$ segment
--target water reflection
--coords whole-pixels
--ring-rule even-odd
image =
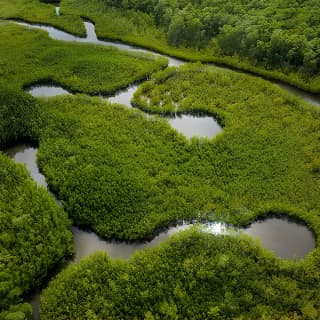
[[[279,87],[301,98],[305,101],[314,105],[319,106],[320,106],[320,94],[317,95],[315,94],[308,93],[302,90],[291,86],[283,83],[277,83]]]
[[[16,162],[19,163],[25,164],[27,169],[29,172],[31,176],[39,185],[45,187],[46,189],[48,185],[47,185],[45,177],[40,173],[36,160],[36,158],[37,148],[33,147],[32,145],[26,144],[20,144],[6,149],[6,154]]]
[[[167,118],[171,126],[183,134],[188,138],[195,136],[202,137],[212,138],[213,137],[222,130],[222,129],[218,123],[214,118],[207,116],[202,116],[204,117],[199,116],[187,115],[180,115],[182,116],[177,116],[173,118]]]
[[[261,239],[262,245],[269,250],[274,251],[276,255],[286,259],[295,257],[299,259],[303,258],[316,246],[314,234],[304,224],[293,221],[287,218],[276,218],[274,217],[252,223],[248,228],[244,230],[245,233],[254,237]]]
[[[126,106],[130,108],[132,108],[131,101],[136,90],[137,90],[138,86],[139,85],[132,85],[134,86],[129,86],[127,89],[119,91],[117,94],[111,97],[108,97],[108,100],[113,103],[118,103]]]
[[[49,33],[49,36],[53,39],[65,41],[71,41],[91,43],[100,44],[100,45],[117,47],[118,49],[131,51],[142,52],[164,57],[168,59],[169,63],[167,64],[170,66],[177,66],[181,65],[185,63],[185,61],[165,55],[162,55],[150,50],[143,49],[133,46],[115,42],[104,40],[98,40],[95,30],[94,24],[88,21],[84,21],[84,25],[86,30],[86,37],[84,38],[72,35],[68,33],[62,31],[50,26],[41,25],[35,24],[31,24],[24,22],[20,22],[14,21],[14,22],[27,27],[32,28],[40,29],[45,31]],[[276,83],[282,88],[300,97],[306,101],[315,105],[320,105],[320,96],[318,95],[311,94],[300,89],[298,89],[287,84],[279,83],[275,81],[268,80],[272,83]],[[60,13],[60,8],[56,6],[56,14]],[[226,70],[230,70],[230,68],[224,67],[218,67]],[[215,64],[210,63],[211,66]]]
[[[70,94],[69,92],[61,87],[52,85],[42,85],[38,84],[40,85],[35,85],[27,89],[26,91],[35,97],[53,97],[59,95],[63,95]]]
[[[162,232],[151,241],[150,242],[136,243],[131,243],[116,241],[107,241],[102,239],[92,232],[84,231],[76,227],[71,227],[74,235],[74,242],[76,254],[72,262],[79,262],[82,258],[91,254],[97,251],[106,251],[111,258],[117,258],[128,259],[132,256],[135,251],[157,246],[164,241],[171,235],[186,229],[191,226],[189,224],[185,224],[174,227],[172,227],[166,231]]]

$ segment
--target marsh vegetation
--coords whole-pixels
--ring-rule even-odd
[[[43,281],[57,265],[63,263],[73,252],[71,224],[92,230],[105,239],[132,240],[150,239],[162,228],[180,220],[217,221],[238,226],[247,226],[256,220],[271,215],[288,216],[304,223],[315,234],[316,248],[303,260],[282,261],[251,238],[240,235],[212,235],[194,228],[165,242],[158,248],[136,254],[126,262],[111,260],[107,254],[96,254],[66,269],[51,282],[42,297],[41,319],[133,319],[318,319],[320,310],[319,283],[320,186],[319,109],[266,81],[253,76],[199,63],[167,68],[167,64],[181,64],[181,62],[144,53],[122,51],[96,39],[94,31],[85,38],[85,32],[92,24],[83,25],[82,17],[95,21],[98,37],[124,41],[189,60],[218,62],[265,76],[280,79],[310,91],[319,92],[318,12],[314,1],[259,2],[233,0],[232,4],[219,1],[161,1],[61,0],[61,16],[56,15],[54,5],[33,0],[0,1],[0,17],[52,25],[78,36],[95,43],[69,43],[50,39],[45,32],[7,22],[0,22],[0,150],[20,142],[30,142],[39,148],[37,159],[40,170],[45,175],[49,188],[63,202],[61,208],[45,189],[36,185],[24,167],[14,163],[4,153],[0,154],[0,320],[31,319],[30,305],[23,303],[26,293]],[[187,137],[172,128],[164,116],[189,116],[200,115],[218,123],[223,130],[212,138]],[[140,85],[132,100],[133,109],[101,99],[142,80],[148,80]],[[63,88],[74,94],[36,100],[28,92],[35,85],[49,85]],[[64,33],[69,40],[76,37]]]

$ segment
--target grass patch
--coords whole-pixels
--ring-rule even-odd
[[[150,55],[135,53],[128,53],[115,48],[74,43],[66,43],[49,39],[47,33],[11,24],[0,27],[0,40],[2,44],[0,51],[1,62],[0,67],[0,74],[12,85],[22,88],[34,83],[57,83],[73,92],[84,92],[90,94],[110,94],[136,81],[143,79],[153,72],[166,66],[166,59],[156,59]]]
[[[58,83],[74,91],[81,91],[92,94],[113,92],[132,82],[143,78],[166,65],[166,59],[154,60],[151,56],[127,53],[115,49],[77,44],[69,44],[51,40],[44,32],[28,29],[12,24],[3,24],[0,28],[0,76],[0,149],[19,141],[38,141],[40,125],[45,117],[43,107],[37,100],[22,91],[24,87],[33,83],[48,82]],[[18,305],[22,300],[22,295],[38,284],[58,262],[61,262],[64,256],[72,253],[71,233],[69,229],[69,221],[66,215],[45,190],[36,186],[23,166],[15,164],[4,155],[0,153],[0,252],[1,256],[0,267],[0,319],[16,319],[29,318],[31,311],[28,305]]]
[[[214,186],[203,185],[202,180],[193,175],[184,172],[184,164],[192,150],[182,135],[178,135],[164,119],[148,117],[138,110],[130,110],[124,107],[103,102],[98,98],[92,99],[82,96],[75,97],[63,97],[50,100],[43,107],[49,118],[42,121],[43,128],[40,133],[39,164],[46,177],[51,188],[63,201],[65,209],[73,219],[75,224],[89,226],[104,237],[131,240],[139,239],[149,236],[158,228],[183,218],[188,219],[197,217],[199,210],[205,206],[209,207],[217,192]]]
[[[80,17],[71,13],[67,14],[63,14],[60,16],[56,16],[55,6],[52,4],[45,3],[38,0],[0,0],[0,18],[5,19],[19,19],[27,21],[31,23],[49,24],[58,28],[77,35],[81,36],[85,36],[85,29],[82,21]]]

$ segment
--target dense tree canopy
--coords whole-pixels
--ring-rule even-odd
[[[26,304],[21,304],[23,294],[40,283],[48,274],[53,267],[62,262],[64,257],[73,253],[72,240],[69,228],[70,224],[66,215],[45,190],[39,187],[31,179],[26,169],[21,165],[17,165],[0,151],[0,319],[10,320],[14,319],[19,320],[30,318],[32,308]],[[0,143],[1,147],[18,140],[29,140],[34,139],[40,112],[39,105],[36,100],[0,81]]]
[[[146,237],[157,228],[179,219],[222,219],[230,223],[243,224],[249,223],[258,216],[269,212],[290,213],[301,218],[318,231],[319,207],[318,195],[320,190],[319,169],[318,129],[320,120],[318,110],[287,94],[263,80],[241,74],[196,64],[164,70],[142,85],[135,96],[134,104],[144,110],[161,114],[174,113],[205,113],[217,118],[224,127],[223,132],[215,139],[187,139],[173,130],[164,119],[149,117],[138,111],[108,104],[98,99],[89,99],[82,96],[74,97],[63,97],[46,102],[42,108],[49,117],[42,121],[43,127],[40,132],[39,163],[51,187],[65,203],[65,207],[76,223],[82,225],[89,225],[102,236],[133,240]]]
[[[214,36],[221,51],[228,55],[236,54],[249,58],[256,63],[262,63],[266,67],[278,67],[302,68],[309,73],[316,74],[320,72],[320,14],[318,8],[319,4],[316,0],[292,1],[293,0],[250,1],[234,0],[230,1],[212,0],[189,1],[179,0],[174,1],[160,0],[128,0],[122,1],[102,0],[107,6],[111,6],[142,11],[152,15],[158,25],[166,29],[169,43],[175,45],[183,44],[200,48],[205,45]]]
[[[95,22],[98,36],[105,38],[110,38],[133,43],[188,60],[220,63],[259,74],[271,78],[275,78],[314,92],[320,92],[319,72],[320,68],[320,32],[319,25],[320,17],[317,0],[296,1],[292,0],[249,1],[235,0],[226,1],[216,0],[187,1],[149,0],[131,0],[125,1],[101,0],[62,0],[61,4],[63,12],[67,14],[78,14],[89,18]]]

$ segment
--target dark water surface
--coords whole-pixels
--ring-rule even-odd
[[[298,88],[293,87],[287,84],[282,83],[278,83],[274,82],[283,89],[301,98],[305,101],[316,106],[320,106],[320,94],[312,94],[304,91]]]
[[[273,251],[282,258],[294,258],[301,259],[311,250],[315,247],[315,239],[313,234],[305,225],[285,219],[275,218],[270,218],[254,223],[243,231],[252,236],[260,239],[264,247]],[[76,252],[75,256],[71,263],[78,262],[81,258],[99,250],[108,252],[111,258],[120,258],[127,259],[137,250],[158,245],[172,234],[188,228],[191,224],[185,224],[176,227],[172,227],[156,236],[151,242],[139,243],[130,243],[111,241],[105,241],[92,232],[81,230],[76,227],[72,227]],[[86,38],[77,37],[50,26],[34,25],[18,22],[22,25],[47,31],[50,37],[58,40],[84,42],[116,47],[123,50],[157,54],[151,51],[120,43],[98,40],[95,31],[94,25],[90,22],[84,22],[87,34]],[[172,126],[188,137],[195,135],[212,137],[222,129],[212,117],[197,117],[184,115],[172,119],[168,119]],[[37,148],[31,145],[22,144],[6,150],[7,154],[15,161],[26,165],[33,179],[40,185],[47,188],[45,177],[40,173],[36,161]],[[68,91],[56,86],[42,86],[38,85],[29,89],[29,93],[38,97],[48,97],[60,94],[68,94]],[[284,84],[277,84],[284,89],[315,105],[320,105],[320,97]],[[138,86],[131,86],[112,97],[107,98],[112,102],[116,102],[131,107],[130,101]],[[218,223],[214,223],[209,225],[205,225],[206,231],[218,234],[226,233],[227,229],[225,225]],[[40,292],[36,291],[31,299],[34,313],[34,319],[39,319]],[[184,61],[166,56],[170,66],[178,66],[185,63]],[[56,14],[60,16],[60,8],[56,7]]]

